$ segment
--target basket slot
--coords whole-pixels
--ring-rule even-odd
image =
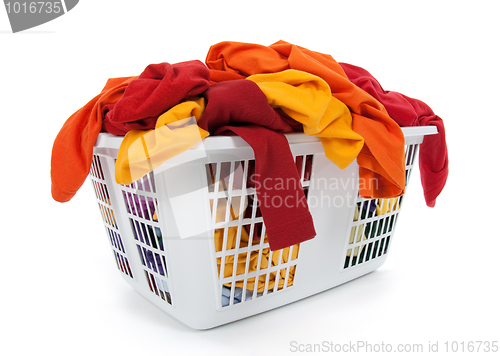
[[[144,176],[135,181],[128,185],[122,185],[122,190],[142,191],[143,194],[148,195],[144,193],[150,193],[154,195],[156,194],[156,190],[154,174],[152,171]],[[124,189],[124,188],[128,188],[129,189]]]
[[[144,271],[147,280],[150,291],[166,302],[171,305],[172,303],[171,297],[168,286],[167,282],[164,280],[145,270]]]
[[[134,216],[134,218],[141,218],[150,221],[158,221],[155,217],[158,213],[157,214],[158,207],[157,198],[127,191],[123,191],[123,193],[127,209],[128,214]]]
[[[165,249],[162,242],[162,235],[161,231],[158,227],[144,222],[136,219],[130,218],[129,221],[130,221],[135,240],[146,244],[146,245],[162,251]]]
[[[371,261],[388,253],[391,239],[401,207],[404,195],[399,197],[390,199],[366,199],[358,198],[357,205],[350,231],[350,235],[347,240],[345,251],[344,270]],[[418,144],[413,144],[405,146],[406,182],[407,187],[418,149]]]
[[[105,180],[103,172],[102,167],[99,156],[95,155],[93,155],[91,166],[90,173],[94,178],[97,178],[103,181]]]
[[[137,244],[137,249],[141,259],[143,266],[147,267],[150,272],[154,272],[164,277],[168,277],[168,273],[165,256],[150,249],[144,246]]]
[[[274,286],[273,290],[274,292],[278,290],[279,284],[279,276],[281,276],[281,269],[280,269],[276,271],[276,272],[274,280]],[[283,250],[279,250],[272,253],[274,255],[275,252],[277,252],[279,256],[278,259],[278,261],[282,261],[283,254]],[[283,287],[279,288],[280,290],[284,287],[282,286]],[[281,265],[280,267],[282,267]],[[286,278],[286,275],[285,276]]]
[[[101,161],[101,157],[97,155],[93,155],[91,164],[89,177],[91,182],[98,205],[101,216],[118,269],[127,276],[133,278],[132,270],[131,270],[127,255],[118,226],[111,200],[110,194],[106,183],[103,165]]]
[[[313,155],[305,155],[303,156],[297,156],[296,155],[295,160],[301,183],[306,184],[310,181],[312,169]]]
[[[157,192],[154,173],[150,172],[141,178],[127,185],[120,185],[121,193],[130,225],[130,230],[135,241],[137,253],[142,264],[149,290],[158,297],[163,300],[172,305],[171,293],[169,287],[169,280],[167,258],[162,233],[159,222],[159,208]]]
[[[106,230],[110,239],[110,241],[111,245],[120,251],[120,252],[125,253],[125,248],[124,248],[122,240],[120,234],[116,231],[108,227],[106,227]]]
[[[255,167],[255,160],[234,161],[211,163],[206,165],[206,173],[208,188],[208,197],[210,202],[215,234],[215,252],[214,257],[218,270],[217,288],[221,292],[222,307],[237,304],[280,291],[292,286],[294,273],[297,266],[299,246],[271,252],[267,240],[266,229],[259,206],[256,189],[252,185],[253,181],[252,177]],[[296,167],[306,195],[308,191],[312,172],[313,155],[295,156]]]
[[[382,199],[362,200],[358,202],[358,209],[361,211],[357,217],[353,221],[344,264],[344,268],[352,267],[379,257],[387,253],[388,249],[388,245],[400,208],[401,197],[393,199]]]
[[[133,278],[132,272],[129,264],[128,259],[121,254],[115,251],[113,251],[116,260],[119,265],[118,268],[125,274]]]

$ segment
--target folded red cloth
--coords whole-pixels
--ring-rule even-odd
[[[356,85],[371,95],[384,105],[390,116],[401,126],[423,126],[432,125],[436,126],[439,134],[426,136],[420,147],[419,160],[419,164],[421,180],[427,205],[431,207],[435,206],[436,199],[444,187],[448,176],[448,153],[445,135],[445,129],[443,121],[439,116],[435,115],[431,108],[423,102],[417,99],[411,98],[397,92],[391,91],[385,91],[380,84],[369,72],[362,68],[346,63],[339,63],[351,81]]]
[[[198,122],[199,126],[214,135],[232,132],[243,138],[254,150],[255,160],[255,171],[249,182],[253,184],[256,190],[260,209],[266,226],[267,236],[271,250],[278,250],[313,238],[316,234],[312,218],[307,205],[305,196],[291,151],[287,140],[283,133],[293,131],[292,127],[269,105],[266,97],[256,83],[248,80],[235,80],[212,85],[203,95],[208,101],[204,112]]]
[[[121,100],[116,103],[110,103],[103,106],[103,131],[116,135],[124,135],[131,130],[145,130],[154,129],[157,118],[163,113],[183,100],[203,92],[210,86],[209,69],[200,61],[195,60],[173,64],[165,63],[148,65],[140,76],[129,84]]]

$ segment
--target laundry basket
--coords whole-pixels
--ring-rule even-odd
[[[307,199],[317,234],[314,239],[277,251],[270,251],[255,189],[247,184],[254,158],[252,149],[239,137],[208,137],[191,149],[167,161],[155,170],[129,185],[119,185],[114,180],[115,162],[122,138],[101,133],[96,141],[90,177],[116,264],[123,277],[135,290],[161,309],[192,328],[206,329],[247,317],[296,301],[349,281],[374,270],[383,264],[390,248],[403,197],[388,199],[363,199],[358,197],[358,167],[355,162],[342,170],[328,160],[318,139],[300,133],[286,134]],[[425,135],[437,133],[435,126],[404,128],[407,184],[417,155],[418,147]]]

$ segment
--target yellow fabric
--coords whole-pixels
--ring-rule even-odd
[[[397,206],[397,202],[398,198],[391,198],[389,199],[378,199],[376,209],[376,215],[379,216],[388,213],[388,212],[396,210]]]
[[[129,184],[155,169],[167,160],[187,150],[210,134],[206,131],[200,128],[188,118],[194,116],[198,121],[205,108],[205,99],[200,97],[194,97],[173,107],[159,117],[153,130],[131,130],[125,136],[119,150],[115,167],[115,179],[118,184]]]
[[[303,124],[304,132],[307,135],[320,137],[326,156],[341,169],[345,168],[357,157],[363,146],[364,142],[362,136],[352,130],[352,116],[347,106],[339,100],[332,96],[330,87],[324,80],[312,74],[297,70],[290,69],[276,73],[253,75],[245,78],[256,83],[265,94],[270,105],[274,108],[279,108],[293,119]]]
[[[112,226],[117,227],[116,219],[114,213],[113,209],[112,209],[98,203],[103,221]],[[106,198],[105,201],[110,207],[111,205],[110,199]]]
[[[360,224],[357,230],[357,235],[356,232],[356,226],[352,227],[350,236],[349,241],[349,245],[355,244],[354,243],[354,242],[358,243],[362,240],[360,239],[363,238],[363,240],[367,240],[367,237],[363,234],[364,228],[364,224]],[[358,221],[359,217],[359,209],[357,205],[356,204],[354,214],[353,221]],[[360,250],[359,246],[354,249],[354,253],[353,256],[357,256],[363,249],[366,245],[362,245]],[[347,254],[347,256],[351,256],[352,249],[348,249]]]
[[[259,256],[259,251],[257,250],[250,253],[239,253],[236,265],[236,275],[241,275],[242,279],[236,282],[234,286],[244,288],[243,280],[247,261],[249,259],[248,273],[257,271],[257,267]],[[262,249],[260,269],[265,273],[268,266],[277,266],[279,261],[280,250],[272,252],[269,248]],[[226,252],[236,248],[238,230],[237,226],[227,227],[227,233]],[[293,248],[291,259],[294,260],[298,257],[299,244],[282,249],[281,264],[288,262],[290,248]],[[214,235],[215,249],[218,253],[223,250],[224,234],[224,229],[216,229]],[[225,278],[233,276],[234,259],[235,254],[225,257],[224,274]],[[225,221],[226,207],[226,199],[219,199],[216,216],[217,222]],[[249,235],[244,227],[240,225],[240,236],[241,234],[240,249],[249,246]],[[258,276],[257,287],[257,292],[261,293],[265,291],[266,274]],[[286,273],[286,268],[282,268],[278,274],[278,288],[282,289],[285,283]],[[233,212],[239,210],[239,200],[232,205],[229,220],[237,220],[238,216]],[[276,282],[276,272],[269,273],[268,290],[273,289]],[[293,282],[295,270],[295,266],[290,266],[287,286],[291,286]],[[253,291],[255,287],[255,277],[247,279],[246,289]],[[218,272],[220,276],[221,268],[221,257],[217,258]],[[267,243],[267,236],[265,236],[264,243]],[[229,282],[226,286],[232,286]],[[260,240],[253,243],[258,244]]]
[[[267,97],[270,105],[274,108],[279,108],[292,118],[302,124],[306,135],[316,136],[320,138],[327,157],[340,168],[345,168],[357,157],[364,143],[363,138],[352,129],[352,117],[346,105],[331,95],[330,87],[324,80],[312,74],[292,69],[276,73],[252,75],[246,78],[255,82]],[[194,97],[177,105],[158,117],[154,130],[132,130],[126,134],[120,147],[115,168],[115,179],[118,184],[129,184],[155,169],[165,161],[187,150],[210,134],[187,119],[194,116],[198,121],[205,108],[205,102],[203,98]]]

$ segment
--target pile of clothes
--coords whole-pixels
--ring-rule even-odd
[[[109,79],[102,91],[66,121],[56,138],[53,146],[51,167],[52,197],[59,202],[69,201],[84,182],[90,170],[94,143],[100,131],[124,136],[116,163],[115,177],[118,184],[129,184],[159,166],[166,160],[187,150],[209,135],[239,135],[253,148],[255,156],[255,176],[259,179],[300,179],[284,133],[299,132],[319,137],[328,158],[342,170],[355,160],[359,166],[360,187],[359,196],[365,198],[392,198],[404,194],[405,185],[404,138],[400,126],[436,125],[439,133],[425,138],[421,146],[419,163],[425,199],[428,206],[433,206],[446,181],[448,173],[448,156],[443,122],[425,103],[392,91],[386,91],[365,69],[336,61],[331,57],[284,41],[279,41],[269,46],[236,42],[221,42],[210,47],[204,64],[197,60],[173,64],[163,63],[150,65],[138,76]],[[308,206],[261,207],[271,251],[279,250],[313,238],[316,234]],[[280,197],[304,195],[299,183],[283,189],[274,189],[267,184],[259,184],[257,195],[267,194]]]

